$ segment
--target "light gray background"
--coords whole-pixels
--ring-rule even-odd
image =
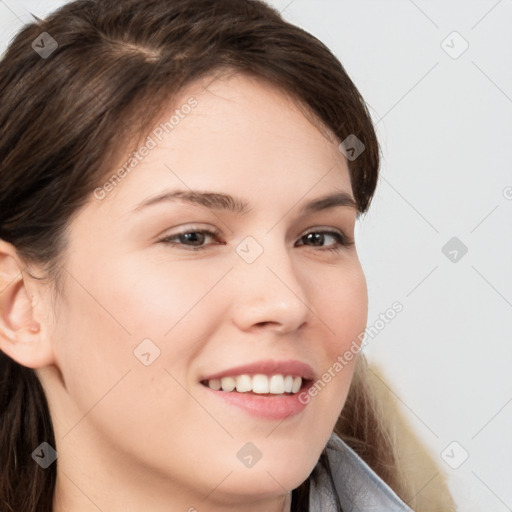
[[[512,265],[512,1],[342,0],[272,0],[286,18],[317,36],[337,55],[367,101],[377,127],[384,157],[380,184],[370,212],[358,225],[359,250],[367,277],[370,300],[369,325],[398,300],[405,309],[370,341],[364,353],[378,366],[397,397],[401,411],[446,476],[459,510],[470,512],[504,512],[512,509],[512,376]],[[0,40],[1,52],[24,21],[31,21],[27,11],[42,17],[65,1],[0,0]],[[455,236],[468,248],[468,253],[453,263],[441,250]],[[467,453],[470,457],[456,469]]]

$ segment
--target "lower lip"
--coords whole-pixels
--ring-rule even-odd
[[[301,388],[298,393],[292,395],[280,396],[273,396],[234,392],[216,391],[204,385],[205,389],[226,402],[243,410],[251,415],[256,417],[274,420],[283,420],[301,413],[305,408],[307,404],[299,402],[299,397],[310,388],[311,382],[307,382]]]

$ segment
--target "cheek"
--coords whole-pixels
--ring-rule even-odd
[[[182,383],[186,383],[188,378],[187,369],[200,351],[209,333],[214,332],[222,318],[222,301],[215,298],[220,288],[216,288],[230,268],[218,264],[209,266],[191,262],[183,262],[172,266],[172,273],[168,262],[155,262],[151,265],[139,261],[111,258],[102,262],[101,269],[75,264],[74,279],[70,279],[66,285],[65,304],[57,325],[57,360],[70,395],[82,411],[86,411],[122,377],[123,381],[115,390],[120,402],[135,403],[135,397],[149,406],[159,397],[168,404],[174,403],[168,394],[171,386],[177,387],[166,369]],[[123,389],[128,389],[127,381],[134,385],[129,391],[133,399],[123,395]],[[153,397],[148,402],[147,395],[142,396],[145,389]],[[87,269],[80,273],[75,269]]]
[[[204,310],[205,304],[212,308],[216,301],[204,300],[215,293],[215,288],[220,284],[230,268],[227,264],[221,263],[190,261],[175,262],[152,260],[149,265],[146,261],[125,259],[124,268],[118,267],[119,276],[104,293],[106,303],[110,304],[129,331],[140,337],[168,338],[191,317],[196,319],[196,327],[208,319]]]
[[[317,278],[311,291],[313,297],[312,302],[318,317],[329,335],[326,347],[329,357],[333,358],[343,352],[356,340],[360,344],[358,337],[364,330],[367,322],[368,300],[365,276],[358,261],[355,260],[339,268],[334,272],[323,278],[321,282]]]
[[[210,310],[218,307],[219,301],[214,299],[215,285],[225,273],[218,268],[201,275],[190,272],[173,273],[167,277],[156,269],[154,275],[119,272],[101,273],[109,276],[108,286],[90,277],[74,275],[83,284],[87,283],[87,291],[71,279],[66,290],[66,304],[55,334],[58,341],[58,364],[62,371],[71,406],[66,413],[67,431],[76,425],[63,442],[72,444],[86,432],[93,432],[93,437],[105,450],[104,444],[109,446],[108,450],[131,454],[149,465],[160,466],[167,471],[177,471],[176,478],[186,469],[179,461],[190,455],[192,439],[201,439],[206,428],[221,437],[224,431],[205,412],[187,389],[188,369],[208,333],[214,331],[220,318]],[[148,351],[152,361],[156,349],[159,356],[146,367],[142,355]],[[155,345],[145,345],[144,352],[136,349],[144,339],[150,339]],[[163,458],[162,453],[180,455]]]
[[[333,425],[342,409],[351,383],[359,350],[361,345],[367,320],[368,303],[366,281],[360,264],[355,260],[351,265],[337,271],[337,275],[324,280],[324,287],[317,286],[316,290],[315,304],[320,323],[324,326],[323,360],[322,373],[304,398],[308,401],[316,401],[318,409],[326,424]]]

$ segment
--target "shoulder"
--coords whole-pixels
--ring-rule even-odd
[[[412,512],[411,508],[403,502],[389,486],[345,443],[333,432],[325,449],[329,463],[332,479],[324,468],[319,468],[316,479],[311,482],[310,501],[310,512],[325,511],[338,511],[336,504],[338,501],[344,511],[358,510],[360,512],[383,510],[390,512]]]

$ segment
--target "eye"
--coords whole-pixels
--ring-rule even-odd
[[[341,232],[329,230],[319,230],[315,231],[310,231],[299,238],[299,245],[310,245],[314,247],[321,247],[325,249],[323,250],[337,251],[344,247],[348,247],[354,244],[353,240],[350,239]]]
[[[171,245],[182,246],[186,250],[198,251],[206,248],[205,242],[210,238],[218,240],[221,234],[218,230],[213,230],[200,229],[196,230],[189,230],[171,235],[159,240],[159,242]]]
[[[191,229],[170,235],[158,241],[158,242],[182,248],[185,250],[197,251],[206,249],[211,243],[206,243],[210,240],[216,241],[220,245],[225,245],[225,242],[218,242],[221,235],[220,231],[216,230],[198,229]],[[354,241],[350,239],[341,232],[330,230],[318,230],[311,231],[301,236],[295,246],[309,245],[313,247],[317,247],[321,250],[338,251],[344,247],[348,247],[354,244]]]

